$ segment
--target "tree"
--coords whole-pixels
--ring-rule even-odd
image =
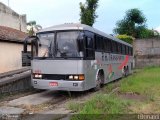
[[[96,14],[96,10],[98,6],[98,1],[100,0],[86,0],[86,2],[84,5],[81,1],[80,4],[80,11],[81,9],[80,16],[80,20],[82,24],[86,24],[90,26],[93,26],[94,22],[95,24],[95,20],[98,16]]]
[[[140,38],[144,35],[139,34],[145,32],[146,28],[147,30],[146,23],[146,19],[142,12],[143,11],[139,11],[141,10],[134,8],[136,9],[131,9],[127,11],[126,12],[126,17],[125,15],[124,19],[121,20],[116,23],[116,27],[117,26],[114,30],[115,33],[118,34],[124,34],[135,37],[136,38]]]
[[[30,36],[35,35],[36,31],[40,30],[41,28],[42,30],[42,26],[36,24],[36,21],[31,21],[27,23],[27,31]]]
[[[139,11],[141,10],[134,8],[136,9],[131,9],[126,12],[126,19],[133,22],[138,24],[139,25],[144,24],[146,21],[146,19],[142,12],[143,11]]]

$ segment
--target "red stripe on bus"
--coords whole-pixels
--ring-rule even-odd
[[[123,69],[123,67],[127,65],[129,60],[129,56],[127,54],[124,60],[120,66],[119,65],[118,69]]]

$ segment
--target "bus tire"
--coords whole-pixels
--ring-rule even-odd
[[[103,82],[103,76],[101,72],[98,72],[98,74],[96,78],[96,88],[95,86],[94,91],[96,91],[100,90],[101,86],[102,88]]]
[[[122,77],[126,77],[126,66],[124,66],[122,70]]]
[[[126,76],[130,75],[129,74],[129,66],[127,66],[126,69]]]
[[[123,77],[125,77],[129,75],[129,67],[128,66],[124,66],[123,70],[122,71]]]

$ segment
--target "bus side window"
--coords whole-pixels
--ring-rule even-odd
[[[102,47],[101,42],[102,44],[101,37],[98,35],[96,35],[96,40],[95,38],[96,43],[95,41],[96,45],[96,51],[101,51],[102,49]]]
[[[107,39],[107,52],[111,52],[112,51],[112,47],[111,40]]]
[[[101,47],[101,52],[105,52],[105,47],[104,38],[102,36],[100,40],[102,41],[100,41]]]
[[[131,47],[129,47],[129,55],[131,55]]]
[[[94,47],[96,51],[97,49],[97,42],[96,37],[97,37],[95,33],[94,38],[94,44],[95,42]]]
[[[122,44],[122,54],[125,55],[126,54],[125,49],[125,45]]]
[[[121,55],[123,51],[122,48],[122,44],[120,42],[120,53]]]
[[[128,55],[130,55],[130,47],[128,45]]]
[[[95,50],[99,52],[105,52],[106,50],[106,42],[104,41],[106,41],[104,37],[97,35],[96,34],[95,41]]]
[[[94,43],[93,38],[87,37],[86,35],[85,40],[85,47],[86,45],[85,49],[86,57],[87,59],[91,59],[95,58],[94,49]]]
[[[118,48],[118,42],[115,42],[115,53],[119,53]]]
[[[121,43],[118,43],[118,54],[121,54],[122,52],[122,47],[121,49],[122,45]]]
[[[133,54],[133,49],[134,48],[130,47],[130,56],[134,55]]]
[[[117,49],[116,51],[116,48],[117,47],[115,41],[112,41],[112,53],[116,53]]]
[[[95,49],[97,52],[98,48],[98,44],[97,35],[95,35]]]
[[[105,38],[103,39],[104,43],[104,51],[107,52],[107,39]]]
[[[128,46],[126,46],[126,55],[128,55]]]
[[[84,35],[85,34],[81,33],[80,34],[77,41],[78,45],[78,50],[79,52],[84,50]]]
[[[131,54],[133,57],[133,48],[131,48]]]

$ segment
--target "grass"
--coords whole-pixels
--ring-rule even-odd
[[[98,94],[97,94],[90,99],[92,100],[90,100],[85,103],[78,104],[76,103],[71,103],[69,106],[69,108],[76,112],[79,112],[81,114],[105,114],[112,113],[110,114],[119,113],[123,113],[121,114],[125,113],[126,109],[125,111],[125,105],[126,107],[129,103],[128,101],[120,99],[113,95],[101,94],[102,93]]]
[[[152,100],[156,99],[158,97],[159,99],[160,95],[160,86],[159,88],[160,82],[160,68],[152,67],[154,68],[146,68],[122,80],[120,86],[120,92],[124,93],[129,92],[136,93],[141,95],[145,95],[145,96],[150,98]]]
[[[96,93],[96,95],[84,103],[77,103],[77,102],[68,104],[68,108],[70,109],[75,113],[79,113],[71,118],[74,120],[79,120],[84,119],[88,120],[93,119],[91,120],[102,119],[108,119],[108,117],[110,117],[114,119],[118,116],[116,115],[142,113],[148,114],[153,113],[160,113],[160,68],[158,67],[151,67],[149,68],[145,68],[141,70],[139,70],[132,75],[122,79],[119,81],[110,84],[105,86],[102,91]],[[122,95],[128,95],[126,94],[131,94],[134,98],[134,95],[145,98],[142,102],[140,99],[136,99],[128,98],[120,96]],[[120,88],[116,92],[112,94],[107,94],[110,93],[113,89],[117,88],[116,87]]]
[[[128,100],[124,100],[119,98],[114,95],[100,94],[102,93],[98,94],[97,94],[90,99],[90,100],[85,103],[77,104],[76,102],[74,103],[70,103],[69,105],[69,109],[73,110],[74,112],[78,113],[71,118],[74,120],[81,120],[86,119],[84,120],[90,119],[95,120],[105,118],[112,117],[114,116],[105,116],[108,114],[123,114],[127,113],[128,109],[126,109],[127,107],[130,103]]]

